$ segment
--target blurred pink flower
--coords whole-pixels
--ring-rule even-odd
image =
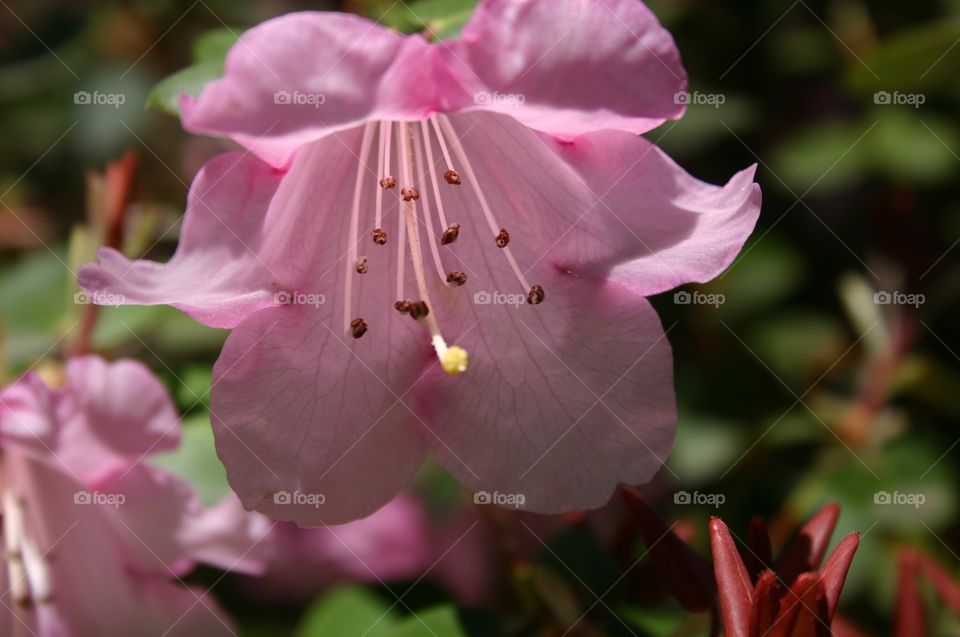
[[[257,572],[264,557],[257,541],[268,532],[266,519],[245,513],[232,496],[213,509],[203,509],[189,485],[148,462],[149,454],[175,448],[179,442],[178,419],[166,391],[143,365],[128,360],[110,364],[90,355],[67,362],[62,388],[52,389],[36,374],[27,374],[0,393],[0,489],[2,493],[4,557],[0,571],[0,634],[48,637],[122,637],[145,634],[194,635],[233,635],[231,625],[209,593],[176,581],[199,561],[232,571]]]
[[[509,505],[547,514],[605,504],[619,483],[644,483],[659,470],[674,441],[676,417],[670,348],[656,313],[645,298],[688,282],[707,282],[733,262],[759,214],[760,192],[749,167],[721,187],[699,182],[639,134],[682,114],[686,76],[673,40],[643,3],[633,0],[484,0],[458,40],[431,44],[419,35],[404,36],[349,14],[296,12],[247,31],[228,55],[225,77],[208,85],[198,99],[183,97],[184,124],[193,131],[231,137],[267,163],[237,152],[209,161],[193,183],[178,251],[169,263],[131,262],[110,248],[79,273],[82,286],[115,302],[174,305],[207,325],[233,329],[214,371],[213,426],[231,484],[246,507],[304,525],[342,523],[365,516],[395,497],[430,453],[469,489],[503,495]],[[300,506],[275,501],[278,491],[313,495]]]
[[[419,501],[406,491],[369,517],[342,525],[304,530],[291,523],[281,522],[272,529],[267,540],[271,549],[271,558],[264,573],[254,578],[247,578],[250,592],[262,598],[287,602],[299,602],[310,599],[326,586],[346,581],[382,583],[416,578],[429,568],[433,550],[428,519]]]

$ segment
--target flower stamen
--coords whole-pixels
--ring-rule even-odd
[[[435,314],[429,312],[430,300],[429,292],[424,271],[417,219],[415,212],[416,202],[408,199],[404,207],[404,214],[417,286],[420,293],[420,299],[411,305],[411,316],[426,323],[431,336],[431,340],[444,371],[451,375],[461,374],[467,369],[468,359],[466,351],[458,347],[448,347],[442,335]],[[412,183],[414,159],[412,145],[413,138],[412,130],[407,123],[401,123],[401,140],[402,154],[405,159],[403,173],[403,178],[406,183]],[[402,298],[402,294],[398,294],[398,298]]]
[[[364,173],[368,166],[368,161],[372,143],[374,123],[368,123],[364,128],[361,144],[361,152],[358,163],[350,222],[348,256],[346,263],[344,294],[344,331],[348,332],[352,330],[352,321],[351,317],[352,305],[353,271],[359,269],[358,257],[359,225],[360,208]]]

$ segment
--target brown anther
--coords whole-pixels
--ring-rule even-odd
[[[527,303],[533,305],[537,305],[543,302],[545,297],[545,293],[544,288],[540,285],[533,285],[527,297]]]
[[[447,245],[452,243],[456,241],[459,235],[460,225],[456,223],[452,223],[443,233],[441,239],[441,245]]]
[[[498,248],[505,248],[509,244],[510,238],[509,234],[507,230],[502,228],[498,234],[495,238],[496,244]]]
[[[411,309],[412,301],[406,299],[397,301],[394,306],[396,310],[402,314],[406,314],[410,313]]]
[[[415,201],[419,201],[420,197],[420,194],[418,190],[414,188],[405,188],[401,190],[401,196],[405,202]]]
[[[372,231],[372,239],[374,243],[378,245],[382,245],[386,244],[387,240],[387,234],[382,228],[377,228]]]
[[[355,267],[357,273],[362,274],[367,273],[368,269],[368,260],[366,256],[360,256],[357,260]]]
[[[448,184],[455,185],[461,185],[462,181],[460,175],[454,170],[447,170],[443,176],[445,180]]]
[[[357,318],[350,322],[351,333],[354,338],[357,339],[361,338],[367,331],[368,327],[365,321],[361,318]]]
[[[411,303],[410,306],[409,313],[412,318],[416,320],[426,317],[429,313],[429,309],[425,301],[419,300]]]
[[[467,276],[464,272],[460,271],[452,271],[447,274],[446,280],[448,283],[455,284],[458,286],[461,286],[465,284],[467,280]]]
[[[383,178],[379,181],[379,185],[384,189],[391,189],[396,187],[397,183],[395,178],[391,176],[388,176]]]

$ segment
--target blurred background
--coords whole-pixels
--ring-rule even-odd
[[[693,175],[716,184],[755,162],[765,201],[758,228],[735,264],[713,283],[653,298],[675,350],[680,422],[678,443],[664,472],[644,491],[660,515],[705,556],[709,554],[708,519],[716,514],[742,535],[753,515],[766,519],[777,547],[803,519],[827,502],[839,502],[842,511],[834,542],[853,529],[864,533],[840,606],[845,617],[873,635],[892,634],[899,555],[906,546],[918,549],[954,575],[960,572],[960,322],[960,0],[651,0],[650,6],[675,37],[690,75],[687,115],[648,134]],[[355,11],[398,29],[454,36],[472,10],[473,0],[298,2],[245,0],[1,1],[0,6],[0,373],[7,379],[60,358],[83,343],[108,357],[137,357],[165,379],[185,416],[183,447],[161,461],[196,484],[207,502],[215,502],[228,488],[213,450],[207,411],[210,369],[225,336],[167,308],[105,308],[93,325],[72,274],[92,256],[110,226],[106,165],[129,153],[120,173],[134,175],[123,248],[127,255],[165,260],[173,251],[189,182],[201,164],[227,144],[184,134],[171,110],[176,93],[218,76],[225,51],[243,30],[271,16],[305,8]],[[367,529],[356,540],[369,554],[306,543],[269,577],[254,581],[205,571],[193,574],[235,615],[242,635],[344,635],[349,618],[388,616],[370,635],[429,635],[410,613],[424,613],[435,635],[706,635],[710,616],[691,615],[657,589],[644,548],[617,501],[601,512],[550,519],[476,507],[444,472],[428,465],[407,497],[432,546],[398,537],[400,525]],[[960,622],[924,589],[931,635],[960,635]],[[383,566],[406,556],[408,565]]]

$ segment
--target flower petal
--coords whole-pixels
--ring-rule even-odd
[[[584,135],[567,144],[530,130],[504,116],[479,113],[453,116],[449,119],[493,206],[507,226],[527,229],[512,245],[525,245],[531,261],[521,264],[525,269],[541,262],[584,276],[612,278],[644,297],[693,281],[704,282],[721,273],[733,260],[754,227],[759,212],[760,190],[753,182],[753,167],[736,174],[723,188],[694,179],[649,141],[626,133],[606,131]]]
[[[367,317],[372,333],[358,340],[329,327],[339,315],[331,303],[316,307],[292,305],[261,311],[240,324],[231,334],[214,369],[214,383],[211,391],[212,417],[218,452],[226,467],[230,483],[247,509],[254,509],[278,519],[295,521],[303,527],[343,523],[368,515],[392,499],[415,474],[425,455],[418,424],[401,400],[421,370],[430,353],[419,325],[390,309]],[[391,298],[384,289],[381,302]],[[421,351],[413,345],[420,340]]]
[[[110,363],[96,356],[87,356],[69,360],[66,366],[67,385],[70,399],[61,409],[62,424],[55,454],[78,475],[90,477],[112,465],[138,463],[146,454],[175,448],[180,441],[179,418],[167,390],[145,365],[134,360],[122,360]]]
[[[91,293],[94,300],[119,298],[126,304],[172,304],[208,326],[231,328],[256,311],[289,302],[292,292],[320,288],[331,273],[341,274],[339,265],[346,247],[349,203],[361,151],[362,129],[354,129],[329,136],[305,149],[287,172],[282,174],[254,158],[234,153],[219,156],[208,162],[193,183],[177,253],[167,264],[139,261],[130,262],[113,250],[100,250],[100,264],[81,267],[78,280]],[[376,186],[376,179],[371,178],[371,190]]]
[[[674,442],[676,417],[670,348],[656,314],[648,302],[616,284],[589,282],[557,272],[544,271],[537,276],[549,295],[543,305],[515,307],[478,303],[467,295],[457,295],[440,311],[445,325],[451,325],[450,336],[470,353],[471,365],[465,374],[451,379],[435,367],[417,388],[418,407],[434,434],[428,440],[438,461],[470,489],[522,496],[509,504],[542,514],[596,508],[606,503],[619,483],[636,484],[648,481],[661,467]]]
[[[331,12],[304,12],[285,15],[265,22],[243,34],[227,55],[225,77],[206,86],[199,98],[182,97],[183,124],[189,131],[230,137],[276,167],[286,165],[299,147],[333,132],[372,120],[421,118],[437,107],[436,53],[421,36],[404,36],[358,16]]]
[[[205,324],[215,327],[232,327],[253,311],[275,304],[272,286],[277,274],[275,264],[263,251],[269,248],[268,235],[271,229],[266,222],[268,209],[282,175],[254,159],[235,152],[215,157],[203,167],[191,186],[185,219],[177,252],[167,264],[128,260],[116,250],[104,248],[98,252],[99,265],[87,264],[78,273],[79,284],[90,293],[93,301],[106,304],[173,305]]]
[[[144,464],[128,470],[115,470],[89,486],[99,492],[123,496],[123,503],[116,508],[115,515],[122,523],[121,528],[132,534],[130,556],[139,560],[141,569],[169,577],[169,571],[180,565],[184,560],[199,561],[233,572],[255,573],[261,570],[266,559],[266,545],[261,543],[270,525],[264,518],[244,512],[231,494],[218,508],[206,509],[201,505],[190,485],[163,470]]]
[[[463,32],[462,40],[440,45],[449,70],[458,78],[474,103],[467,106],[508,114],[532,128],[566,138],[601,129],[615,129],[638,134],[651,130],[667,119],[680,117],[684,110],[683,101],[674,97],[686,88],[686,74],[673,39],[644,4],[636,0],[484,0]]]

